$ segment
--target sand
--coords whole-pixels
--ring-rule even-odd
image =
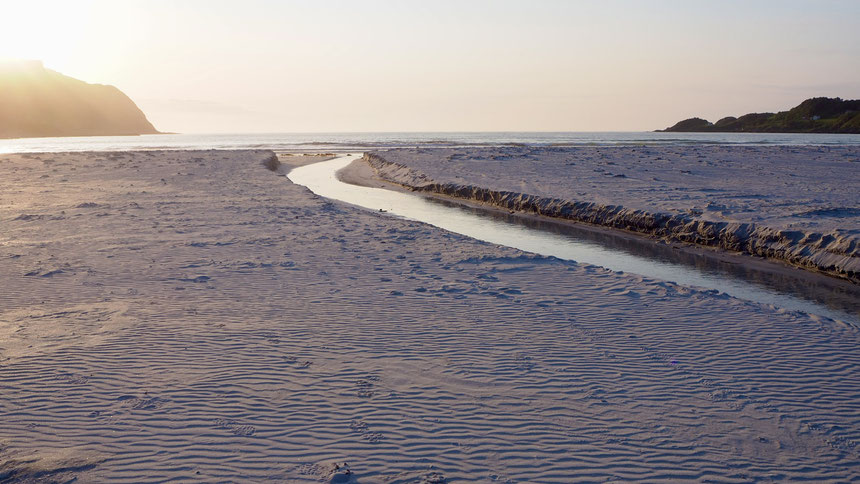
[[[679,147],[504,147],[457,149],[400,149],[370,153],[366,159],[383,179],[415,189],[483,202],[504,208],[619,228],[659,238],[721,248],[769,258],[860,283],[860,149],[856,146],[829,147],[700,145]]]
[[[383,483],[664,481],[787,481],[841,482],[860,479],[860,383],[857,379],[859,332],[854,326],[648,279],[490,245],[423,225],[321,199],[264,166],[270,152],[205,151],[0,155],[0,423],[0,480],[78,482],[242,481]]]

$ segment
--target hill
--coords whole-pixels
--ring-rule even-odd
[[[723,132],[806,133],[837,133],[860,134],[860,100],[843,100],[839,98],[818,97],[805,100],[799,105],[789,110],[776,113],[752,113],[737,117],[725,117],[713,123],[701,118],[689,118],[661,131],[666,132]]]
[[[114,86],[87,83],[45,68],[40,61],[0,62],[0,138],[123,135],[154,134],[159,133],[131,99]]]

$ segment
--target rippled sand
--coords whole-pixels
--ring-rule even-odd
[[[580,200],[660,213],[691,213],[704,220],[761,224],[780,229],[804,229],[822,232],[838,231],[860,237],[860,146],[752,146],[692,145],[685,146],[501,147],[458,149],[402,149],[380,152],[387,160],[405,164],[440,182],[484,186],[496,189],[571,200]]]
[[[481,243],[423,225],[323,200],[262,166],[269,152],[202,152],[0,155],[0,479],[94,482],[188,481],[387,482],[491,482],[704,481],[737,482],[779,480],[842,481],[860,479],[860,384],[857,328],[669,284]]]
[[[496,147],[457,149],[399,149],[370,153],[365,158],[382,178],[414,189],[492,204],[501,208],[614,227],[668,240],[709,246],[768,258],[860,283],[860,146],[750,146],[692,145],[680,146]]]

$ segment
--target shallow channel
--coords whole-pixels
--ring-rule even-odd
[[[296,168],[287,175],[292,182],[306,187],[317,195],[370,209],[384,216],[396,216],[419,221],[480,240],[529,252],[603,267],[615,271],[631,273],[684,285],[716,290],[738,298],[763,303],[790,310],[798,310],[860,325],[860,286],[833,278],[763,262],[742,256],[719,257],[683,250],[648,239],[587,228],[580,228],[575,225],[513,215],[428,197],[379,188],[372,188],[343,183],[335,174],[362,155],[349,155]]]

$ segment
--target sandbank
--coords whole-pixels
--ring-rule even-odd
[[[322,199],[265,167],[271,151],[153,151],[149,152],[0,155],[0,389],[0,479],[92,482],[249,481],[397,483],[482,482],[706,481],[739,482],[776,480],[847,481],[859,479],[860,387],[856,378],[860,331],[851,325],[654,280],[487,244],[421,224]]]
[[[860,150],[856,147],[712,146],[704,145],[684,147],[504,147],[457,149],[400,149],[369,153],[364,157],[382,179],[419,191],[437,193],[517,211],[611,227],[660,238],[729,250],[765,257],[856,282],[860,281]]]

